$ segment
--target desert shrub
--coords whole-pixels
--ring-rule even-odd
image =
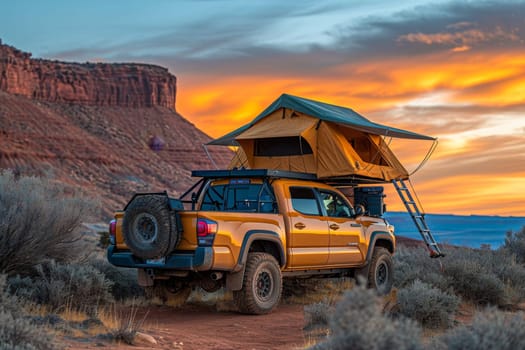
[[[496,309],[488,309],[483,312],[476,314],[471,326],[463,325],[448,332],[438,340],[434,347],[438,348],[454,350],[467,349],[495,349],[508,350],[521,349],[525,348],[525,321],[523,313],[508,314]]]
[[[57,348],[52,341],[52,339],[43,328],[33,325],[29,319],[24,317],[23,311],[15,297],[11,296],[6,290],[6,275],[0,275],[0,349],[40,349],[44,350]]]
[[[518,304],[525,296],[525,267],[517,263],[513,255],[503,249],[499,250],[475,249],[460,247],[447,247],[445,258],[435,259],[430,259],[424,250],[401,247],[394,257],[395,271],[395,285],[399,288],[407,287],[418,279],[447,293],[457,293],[467,300],[480,304],[491,304],[501,306],[506,306],[510,304]]]
[[[5,171],[0,174],[0,238],[0,271],[10,275],[19,274],[25,274],[33,272],[33,267],[49,259],[53,259],[57,261],[67,261],[79,256],[81,251],[79,227],[82,218],[89,213],[93,207],[92,203],[83,198],[72,196],[64,186],[53,183],[46,179],[31,177],[16,178],[11,171]]]
[[[473,261],[472,262],[456,263],[449,265],[446,272],[451,285],[456,292],[466,299],[473,301],[475,303],[483,305],[498,305],[502,306],[506,304],[505,291],[505,285],[495,274],[489,271],[485,271],[477,262]]]
[[[455,295],[448,294],[423,282],[416,280],[408,287],[398,290],[397,298],[400,314],[412,319],[416,320],[424,326],[428,328],[445,328],[451,326],[453,321],[453,317],[460,303],[460,298]]]
[[[305,320],[305,325],[304,329],[328,328],[330,314],[334,311],[334,306],[330,304],[326,302],[320,302],[304,306]]]
[[[44,304],[50,307],[55,311],[63,311],[69,309],[79,310],[85,312],[89,315],[95,315],[100,305],[109,303],[113,300],[110,291],[112,284],[103,274],[92,267],[88,265],[74,264],[62,264],[51,261],[37,267],[38,276],[34,278],[17,276],[10,279],[10,287],[13,293],[22,298],[40,304]]]
[[[16,313],[14,314],[20,313],[20,306],[16,298],[11,295],[7,290],[7,276],[4,274],[0,274],[0,311],[8,313]]]
[[[136,269],[122,268],[117,267],[111,264],[107,260],[96,259],[89,261],[89,264],[104,275],[106,279],[111,282],[111,288],[110,290],[113,297],[117,300],[122,300],[144,296],[144,289],[138,285],[137,278],[137,273]]]
[[[524,297],[523,291],[525,291],[525,268],[516,263],[514,256],[507,251],[503,250],[492,251],[490,250],[480,250],[464,248],[457,248],[455,249],[449,249],[449,253],[443,262],[444,268],[444,273],[449,281],[450,286],[458,293],[467,299],[480,304],[491,304],[501,306],[505,306],[519,303]]]
[[[394,285],[398,288],[402,288],[411,285],[414,281],[419,280],[444,290],[448,287],[448,283],[441,270],[440,261],[429,258],[428,252],[423,249],[400,247],[397,251],[393,258],[395,271],[394,276]]]
[[[507,251],[515,256],[517,261],[523,265],[525,262],[525,226],[523,226],[521,230],[514,232],[509,230],[506,234],[505,242],[502,249]]]
[[[315,345],[310,349],[357,349],[375,349],[379,350],[386,349],[422,349],[421,336],[421,330],[416,322],[402,317],[395,319],[383,314],[379,298],[373,290],[369,290],[362,286],[358,286],[347,292],[341,301],[335,306],[335,310],[329,318],[331,333],[326,341]]]
[[[56,349],[57,347],[53,342],[51,337],[47,334],[45,329],[31,324],[30,320],[25,318],[19,317],[13,314],[0,311],[0,349],[26,349],[30,350],[35,349],[43,350],[52,349]]]

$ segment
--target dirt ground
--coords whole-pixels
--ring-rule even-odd
[[[186,350],[233,349],[303,349],[307,342],[303,334],[304,318],[303,305],[281,305],[271,314],[258,316],[244,315],[229,311],[216,311],[216,308],[200,305],[186,305],[178,309],[166,306],[155,306],[143,307],[138,310],[136,319],[142,319],[143,315],[147,312],[144,325],[140,328],[142,332],[154,338],[157,344],[148,343],[143,341],[133,346],[96,339],[75,338],[63,339],[68,349],[182,349]]]

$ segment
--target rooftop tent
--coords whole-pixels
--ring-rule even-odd
[[[312,173],[322,179],[355,178],[385,181],[408,178],[408,173],[387,145],[383,137],[393,137],[423,140],[436,140],[431,137],[371,122],[351,109],[289,95],[283,94],[251,122],[232,132],[208,143],[212,145],[240,146],[230,166],[235,167],[274,169]]]

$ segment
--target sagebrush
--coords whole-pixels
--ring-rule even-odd
[[[506,350],[525,349],[525,321],[524,314],[520,312],[513,314],[506,313],[500,310],[490,308],[475,315],[472,325],[462,325],[448,332],[437,340],[434,347],[438,349],[460,350],[467,349],[491,349]]]
[[[15,297],[11,296],[6,290],[6,275],[0,275],[0,349],[36,349],[47,350],[56,349],[59,347],[53,341],[52,336],[48,334],[46,329],[32,324],[29,318],[25,317],[24,311],[18,302]]]
[[[314,345],[311,349],[319,350],[330,349],[351,349],[360,350],[375,349],[380,350],[403,349],[422,349],[421,336],[421,329],[416,322],[402,317],[393,318],[388,315],[383,314],[380,300],[375,291],[366,289],[362,286],[358,286],[345,293],[344,297],[335,307],[329,319],[330,333],[326,341]]]
[[[400,289],[397,294],[398,308],[398,313],[407,317],[418,321],[422,325],[427,328],[446,328],[452,326],[455,314],[460,303],[460,299],[458,296],[444,292],[426,283],[416,280],[410,286]]]
[[[525,226],[523,226],[521,230],[514,232],[509,230],[506,234],[505,242],[503,248],[515,256],[517,261],[523,265],[525,262]]]
[[[49,306],[54,312],[61,312],[70,309],[84,312],[91,316],[95,316],[98,310],[99,306],[111,303],[113,300],[111,293],[112,283],[100,272],[90,265],[80,264],[64,264],[51,261],[50,262],[37,266],[38,276],[34,277],[22,277],[18,276],[12,277],[9,281],[11,291],[19,297],[31,302]]]
[[[10,275],[17,274],[31,274],[34,267],[50,259],[58,261],[68,261],[78,258],[84,251],[80,239],[79,227],[81,222],[95,207],[92,201],[86,199],[62,185],[52,182],[48,179],[33,177],[24,177],[16,178],[11,171],[0,172],[0,239],[0,271]]]
[[[482,305],[495,305],[503,307],[518,304],[525,299],[525,267],[517,263],[515,257],[507,249],[492,250],[467,248],[463,247],[447,247],[446,257],[439,260],[435,259],[429,259],[423,249],[410,249],[401,247],[394,257],[395,271],[395,285],[399,288],[408,286],[418,279],[447,293],[459,294],[466,300]]]

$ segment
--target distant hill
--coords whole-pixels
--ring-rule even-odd
[[[476,215],[467,216],[432,214],[426,214],[426,220],[434,236],[439,243],[446,243],[471,247],[478,248],[483,244],[488,244],[494,249],[504,244],[506,232],[511,231],[515,232],[521,229],[525,224],[525,217],[480,216]],[[395,228],[396,235],[403,236],[410,238],[421,239],[421,237],[408,213],[404,212],[386,212],[385,217]]]
[[[191,170],[214,168],[203,147],[211,138],[175,111],[176,89],[176,78],[163,67],[141,64],[71,63],[31,58],[31,54],[0,43],[0,170],[9,168],[22,175],[47,175],[52,179],[83,190],[102,201],[103,216],[109,216],[111,212],[122,207],[135,191],[156,191],[165,190],[179,195],[195,182],[190,176]],[[225,147],[211,147],[210,152],[214,161],[220,167],[226,166],[231,158],[231,152]]]

